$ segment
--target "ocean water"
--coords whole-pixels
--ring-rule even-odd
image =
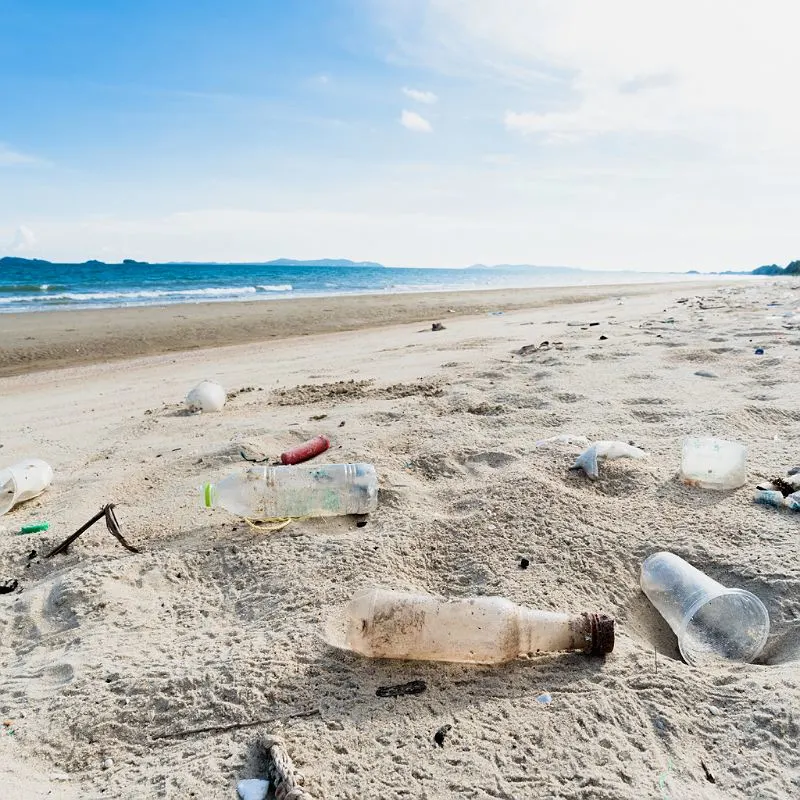
[[[627,272],[601,272],[560,268],[471,268],[457,269],[253,265],[231,264],[90,264],[32,264],[4,266],[0,269],[0,313],[206,302],[272,300],[284,298],[352,294],[412,292],[609,284],[698,279],[708,276]]]

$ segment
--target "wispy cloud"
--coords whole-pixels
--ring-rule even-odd
[[[0,143],[0,167],[9,166],[42,164],[46,163],[44,160],[36,157],[13,149],[1,142]]]
[[[8,248],[12,253],[21,253],[29,251],[35,246],[37,240],[35,234],[30,228],[24,225],[19,225],[16,230]]]
[[[402,92],[411,99],[417,102],[430,105],[434,104],[438,101],[438,97],[433,91],[413,89],[413,88],[403,87]]]
[[[428,133],[432,132],[432,125],[423,117],[415,112],[403,109],[400,119],[400,123],[408,130],[419,133]]]

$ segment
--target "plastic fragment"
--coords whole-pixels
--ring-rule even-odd
[[[603,459],[614,460],[621,458],[630,458],[641,459],[646,457],[647,453],[639,448],[620,441],[604,441],[596,441],[578,457],[572,469],[582,469],[589,478],[596,479],[599,474],[598,462]]]
[[[241,800],[265,800],[269,787],[269,782],[261,779],[246,779],[238,782],[237,787],[237,792]]]
[[[581,447],[585,447],[589,445],[589,439],[583,436],[568,434],[559,435],[540,440],[535,443],[536,448],[543,447],[554,444],[563,444],[576,445]]]
[[[43,522],[26,525],[22,526],[18,532],[19,535],[28,534],[47,531],[49,528],[49,522],[43,520]]]
[[[779,507],[783,507],[784,503],[784,497],[781,491],[760,489],[755,492],[754,501],[759,504]]]

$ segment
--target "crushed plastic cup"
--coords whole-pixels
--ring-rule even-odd
[[[681,468],[681,479],[684,484],[705,489],[725,491],[741,487],[746,481],[746,465],[747,447],[736,442],[712,438],[689,437],[684,441]]]
[[[687,663],[694,666],[704,666],[725,661],[750,663],[760,654],[768,638],[770,626],[768,612],[764,605],[754,594],[742,589],[725,587],[678,556],[668,552],[658,552],[648,557],[641,566],[640,584],[643,591],[677,636],[680,653]]]
[[[193,412],[218,412],[224,407],[227,397],[225,389],[219,384],[213,381],[204,380],[189,392],[186,398],[186,404],[189,410]]]
[[[27,459],[0,470],[0,515],[5,514],[18,504],[36,497],[48,488],[53,478],[53,471],[49,464],[40,459]]]

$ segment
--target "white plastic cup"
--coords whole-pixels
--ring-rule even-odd
[[[735,442],[712,438],[689,437],[684,442],[682,455],[681,478],[685,484],[705,489],[726,491],[741,487],[746,481],[746,464],[747,448],[743,445]]]
[[[677,636],[681,655],[689,665],[703,666],[724,661],[750,663],[760,654],[768,638],[770,626],[767,609],[755,595],[743,589],[726,588],[678,556],[668,552],[659,552],[648,557],[642,564],[640,582],[643,591]]]
[[[0,515],[7,513],[17,504],[31,499],[39,495],[47,489],[53,478],[52,468],[45,461],[38,459],[29,459],[17,463],[0,471]]]
[[[189,410],[195,412],[200,411],[205,413],[221,411],[225,404],[227,399],[226,391],[221,385],[213,381],[204,380],[189,392],[186,398],[186,403]]]

